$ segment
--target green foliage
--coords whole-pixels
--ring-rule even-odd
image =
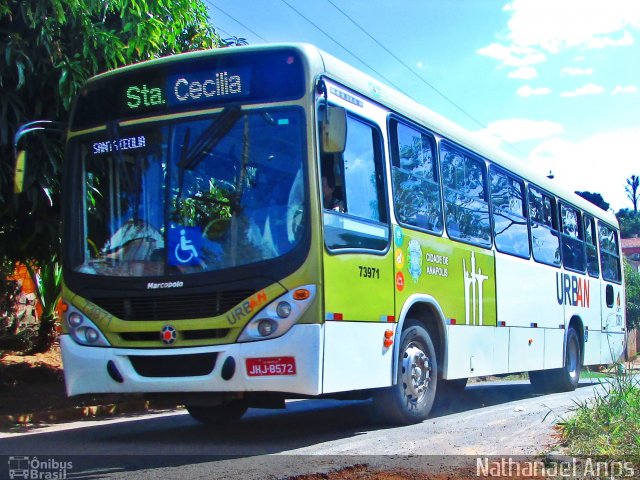
[[[576,194],[582,197],[605,211],[608,211],[610,204],[604,200],[601,194],[595,192],[583,191],[575,191]]]
[[[59,219],[63,139],[43,134],[30,134],[21,141],[28,145],[29,163],[25,178],[25,193],[14,197],[12,193],[13,169],[13,136],[20,125],[32,120],[45,119],[66,123],[73,98],[87,79],[95,74],[128,64],[190,50],[213,48],[221,45],[220,38],[210,25],[206,7],[200,0],[113,0],[108,2],[91,0],[0,0],[0,243],[3,257],[42,268],[59,259],[60,243],[60,228]]]
[[[563,439],[567,442],[569,454],[579,456],[632,456],[637,459],[640,452],[640,392],[638,381],[632,372],[625,370],[621,365],[617,365],[614,371],[608,378],[602,382],[604,389],[597,389],[595,397],[585,402],[577,403],[574,417],[559,423]]]
[[[627,329],[630,330],[636,328],[640,328],[640,272],[632,268],[629,262],[628,263],[625,258],[624,267],[626,294],[626,315]]]
[[[622,238],[630,238],[636,235],[640,235],[640,212],[636,212],[630,209],[625,208],[618,211],[616,215],[620,224]]]

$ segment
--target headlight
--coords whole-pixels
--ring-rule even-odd
[[[287,302],[286,301],[283,301],[279,302],[276,308],[276,312],[280,318],[288,318],[291,313],[291,309],[292,309],[291,305]]]
[[[66,318],[66,322],[70,335],[75,342],[81,345],[92,346],[109,346],[109,342],[107,340],[94,323],[85,317],[82,313],[70,306],[65,314]]]
[[[315,285],[306,285],[290,291],[272,302],[257,313],[255,317],[248,323],[239,337],[237,342],[246,342],[276,338],[286,333],[298,320],[307,309],[313,300],[315,296],[316,289]]]
[[[82,324],[84,319],[80,314],[76,312],[73,312],[68,315],[68,317],[67,321],[70,328],[78,328]]]

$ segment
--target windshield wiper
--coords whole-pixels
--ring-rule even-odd
[[[231,106],[225,108],[214,122],[197,137],[190,148],[182,155],[178,165],[179,169],[193,170],[225,136],[233,127],[242,114],[241,109],[237,106]]]

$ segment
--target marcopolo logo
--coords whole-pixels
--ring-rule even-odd
[[[156,289],[157,289],[180,288],[184,286],[184,282],[180,281],[177,281],[173,282],[166,282],[162,283],[150,282],[147,283],[147,290]]]
[[[10,456],[8,460],[8,471],[10,479],[20,478],[38,480],[60,480],[68,478],[68,473],[73,467],[72,461],[60,461],[52,458],[40,459],[38,457],[20,456]]]

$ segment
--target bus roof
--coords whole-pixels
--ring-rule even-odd
[[[170,63],[179,59],[227,55],[232,55],[240,49],[244,52],[290,48],[295,48],[303,54],[309,64],[311,78],[324,74],[331,78],[393,111],[466,148],[563,199],[568,202],[618,228],[618,220],[612,212],[605,211],[579,196],[572,191],[547,178],[520,159],[493,146],[483,139],[478,134],[465,129],[407,96],[328,53],[312,45],[303,43],[282,43],[276,44],[235,47],[198,51],[165,57],[119,68],[93,77],[89,82],[100,80],[124,72],[149,66]]]

